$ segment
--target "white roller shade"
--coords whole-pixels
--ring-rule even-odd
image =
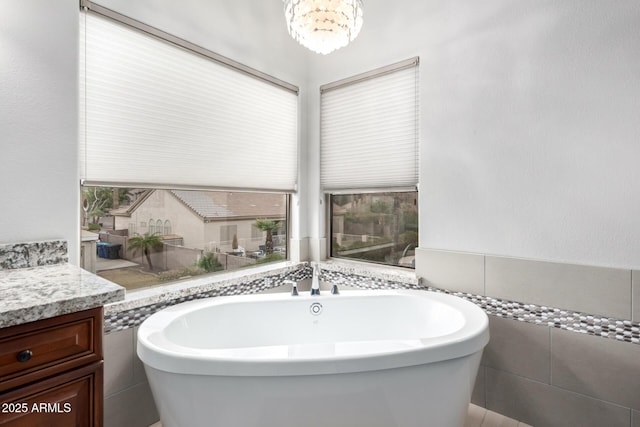
[[[114,21],[91,13],[83,13],[84,34],[81,38],[81,130],[81,176],[88,183],[140,184],[178,187],[204,187],[291,191],[295,189],[297,176],[298,146],[297,140],[298,98],[295,93],[228,67],[203,56]]]
[[[418,76],[417,57],[409,61],[349,79],[324,86],[321,90],[321,182],[324,191],[386,189],[415,187],[418,182]]]

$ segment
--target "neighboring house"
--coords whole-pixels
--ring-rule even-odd
[[[255,227],[256,218],[265,218],[282,221],[281,230],[286,230],[286,198],[281,194],[171,190],[148,190],[129,206],[123,206],[110,212],[115,218],[116,230],[128,230],[130,236],[137,234],[147,234],[174,235],[181,239],[185,247],[209,250],[231,251],[234,234],[237,238],[238,245],[248,251],[257,251],[264,244],[265,233]],[[275,235],[284,233],[276,231]]]

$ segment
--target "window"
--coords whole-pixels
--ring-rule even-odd
[[[263,231],[258,228],[257,225],[253,225],[252,228],[252,238],[257,239],[261,238],[263,235]]]
[[[415,249],[418,244],[418,215],[417,192],[391,192],[389,193],[367,193],[334,195],[330,196],[331,222],[331,256],[346,258],[405,267],[415,268]]]
[[[228,243],[232,243],[235,235],[237,239],[237,225],[223,225],[221,226],[220,227],[220,241],[223,242]]]
[[[90,206],[100,206],[100,216],[89,216],[82,230],[89,230],[89,226],[95,224],[94,231],[100,238],[95,262],[97,274],[123,286],[129,290],[164,284],[175,280],[243,268],[263,263],[288,259],[287,240],[289,197],[286,193],[264,193],[153,189],[119,188],[120,204],[113,208],[113,189],[101,186],[99,191],[94,191],[95,187],[82,187],[83,200],[87,199]],[[148,226],[148,233],[131,233],[131,226],[139,223]],[[272,241],[270,249],[265,250],[269,233]],[[255,231],[259,223],[264,224],[257,237]],[[173,221],[159,219],[171,217]]]
[[[91,2],[83,2],[80,24],[80,106],[80,172],[83,188],[83,199],[97,200],[101,208],[84,214],[83,229],[98,231],[101,239],[96,262],[97,273],[132,290],[193,276],[247,267],[255,264],[286,259],[289,195],[297,188],[298,165],[298,87]],[[252,228],[259,218],[269,226],[257,237]],[[118,208],[112,203],[117,186],[120,200]],[[266,244],[273,233],[278,233],[278,243]],[[130,224],[139,224],[137,231]]]
[[[322,86],[321,94],[321,183],[324,193],[329,195],[330,236],[330,256],[415,268],[415,249],[418,243],[418,216],[417,199],[419,138],[418,77],[418,57]]]

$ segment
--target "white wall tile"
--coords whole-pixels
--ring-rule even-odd
[[[630,409],[592,398],[494,369],[486,368],[487,400],[487,408],[507,416],[537,427],[577,426],[582,427],[629,427],[631,416]]]
[[[122,390],[132,386],[134,384],[133,335],[133,329],[129,328],[122,331],[114,332],[104,336],[103,340],[104,356],[104,395],[109,396]]]
[[[552,328],[552,350],[551,354],[552,372],[552,384],[559,387],[635,409],[640,411],[640,345]]]
[[[539,325],[501,318],[494,316],[489,316],[490,332],[490,341],[484,352],[482,361],[483,365],[546,383],[550,383],[550,327],[543,325]]]
[[[485,285],[486,294],[493,297],[560,308],[593,314],[626,319],[631,319],[630,295],[631,291],[631,270],[537,261],[502,257],[486,256]]]
[[[416,276],[423,279],[423,284],[434,287],[453,291],[457,291],[480,295],[485,295],[484,282],[484,255],[435,250],[420,248],[416,248]]]
[[[632,273],[632,320],[636,322],[640,322],[640,270],[633,270]]]
[[[147,427],[159,420],[159,416],[149,387],[147,383],[142,383],[115,394],[105,399],[104,412],[104,427]]]

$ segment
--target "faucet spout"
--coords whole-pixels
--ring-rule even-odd
[[[298,296],[297,284],[295,281],[291,280],[285,280],[282,282],[286,285],[287,284],[291,285],[291,296]]]
[[[320,295],[319,276],[320,272],[319,270],[319,266],[316,264],[314,267],[312,279],[311,294],[312,295]]]

